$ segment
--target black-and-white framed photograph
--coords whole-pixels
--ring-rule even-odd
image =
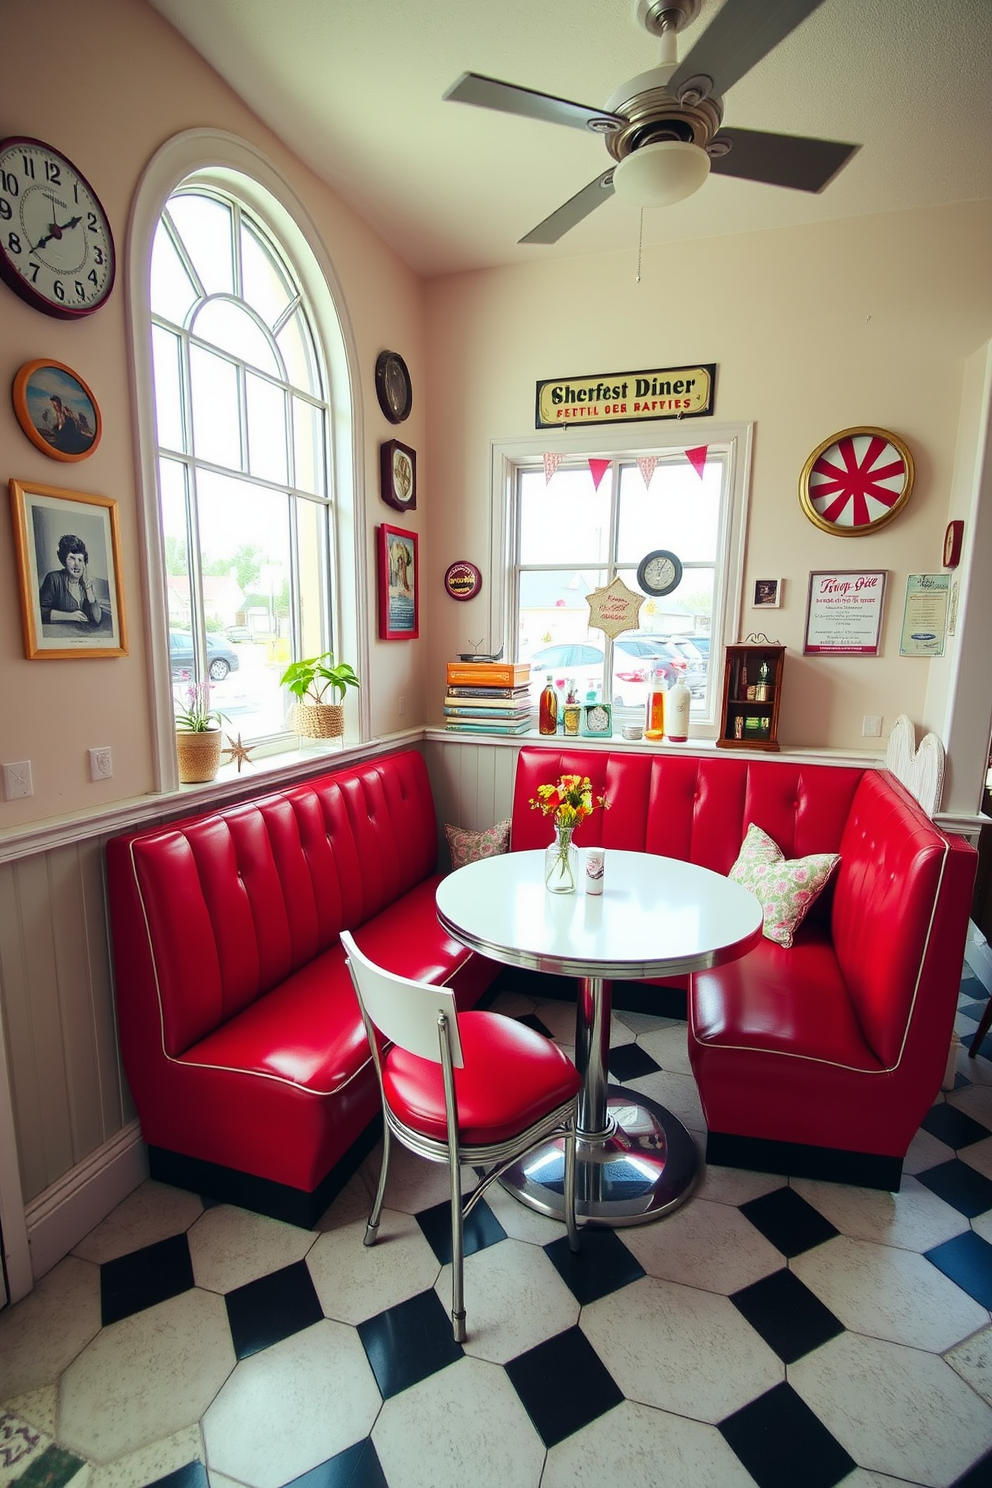
[[[779,577],[771,579],[758,579],[754,581],[752,608],[777,608],[781,606],[782,581]]]
[[[127,654],[125,603],[122,580],[117,502],[112,499],[13,479],[9,482],[17,560],[25,655],[27,659],[66,659],[123,656]]]

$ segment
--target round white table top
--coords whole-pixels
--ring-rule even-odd
[[[611,849],[605,853],[604,891],[601,897],[584,893],[584,861],[575,894],[551,894],[544,886],[544,850],[510,853],[480,860],[454,871],[438,885],[436,900],[439,922],[462,943],[507,964],[556,974],[615,979],[672,976],[716,966],[744,954],[761,939],[762,911],[758,900],[743,887],[701,866],[655,855]]]

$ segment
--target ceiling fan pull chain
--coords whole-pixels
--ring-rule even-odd
[[[639,229],[638,248],[636,278],[635,282],[640,283],[641,279],[642,256],[643,236],[644,208],[641,208],[639,215]]]

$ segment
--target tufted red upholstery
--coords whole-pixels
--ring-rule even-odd
[[[442,932],[435,914],[437,835],[432,795],[423,757],[413,750],[369,762],[251,802],[109,841],[107,856],[118,1018],[125,1069],[148,1145],[311,1194],[373,1119],[380,1101],[359,1011],[338,938],[340,928],[352,928],[378,962],[411,978],[449,983],[466,1006],[476,1001],[498,969]]]
[[[889,772],[823,765],[797,765],[781,759],[524,748],[518,756],[511,838],[513,850],[542,846],[551,839],[551,823],[527,807],[539,784],[555,780],[560,772],[589,774],[595,793],[606,791],[611,807],[592,816],[576,834],[576,842],[656,852],[728,873],[751,821],[763,828],[789,858],[830,851],[842,855],[836,875],[787,950],[764,940],[742,960],[689,979],[689,1052],[710,1133],[901,1159],[940,1086],[952,1031],[977,854],[964,840],[941,832]]]

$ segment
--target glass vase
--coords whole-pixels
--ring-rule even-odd
[[[573,825],[556,825],[556,838],[546,849],[545,864],[545,880],[548,891],[554,893],[575,893],[578,880],[579,857],[577,848],[572,844]]]

